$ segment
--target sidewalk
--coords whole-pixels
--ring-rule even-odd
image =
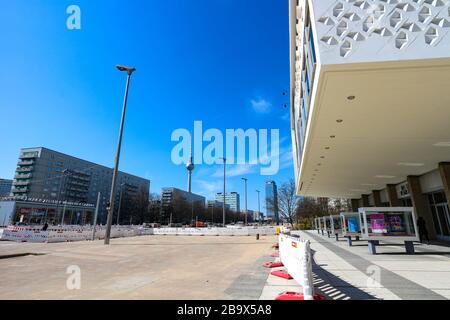
[[[320,235],[315,231],[300,231],[300,236],[311,241],[314,260],[313,270],[316,290],[331,299],[339,300],[358,299],[412,300],[419,299],[430,299],[435,300],[450,299],[450,251],[448,247],[436,245],[426,245],[416,244],[416,255],[407,255],[402,244],[381,244],[377,249],[378,255],[369,255],[366,241],[354,242],[353,247],[348,247],[346,240],[341,238],[338,242],[333,238]],[[274,299],[280,292],[289,290],[301,291],[301,287],[293,280],[285,280],[269,275],[260,299]]]

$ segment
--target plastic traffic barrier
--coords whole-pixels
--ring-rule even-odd
[[[284,266],[282,262],[276,261],[274,262],[265,262],[263,265],[263,267],[270,268],[282,267]]]
[[[279,257],[279,252],[275,252],[271,254],[271,257]]]
[[[281,301],[292,300],[306,300],[304,295],[303,293],[286,291],[278,295],[275,300]],[[315,294],[312,300],[325,300],[327,299],[323,296],[318,294]]]
[[[294,278],[285,270],[276,270],[271,272],[271,275],[279,277],[285,279],[290,280]]]
[[[303,289],[303,300],[314,300],[314,288],[312,270],[312,258],[310,248],[310,242],[299,238],[281,234],[279,237],[279,246],[280,260],[285,266],[287,271],[297,283],[301,285]]]

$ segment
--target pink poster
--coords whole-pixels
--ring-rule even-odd
[[[370,217],[371,224],[371,228],[373,233],[386,233],[387,231],[385,221],[385,215],[383,214],[371,214]]]

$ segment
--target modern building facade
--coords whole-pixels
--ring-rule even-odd
[[[162,209],[165,210],[173,206],[176,201],[181,201],[198,206],[205,208],[206,198],[200,195],[193,193],[187,192],[187,191],[172,187],[168,187],[166,188],[162,188],[161,193]]]
[[[277,185],[275,181],[271,180],[267,181],[266,182],[265,188],[266,198],[266,218],[269,220],[276,221],[274,222],[279,223],[278,199],[278,194]]]
[[[12,184],[13,181],[12,180],[4,179],[0,179],[0,197],[5,197],[10,195]]]
[[[208,200],[207,202],[207,206],[209,209],[214,208],[223,208],[223,199],[222,201],[212,200]],[[226,204],[226,209],[230,209],[230,205],[228,204]]]
[[[46,222],[50,225],[87,225],[93,223],[95,208],[93,204],[86,204],[67,202],[63,204],[56,201],[37,199],[29,199],[25,197],[0,199],[0,226],[7,226],[21,222],[30,225],[42,224]]]
[[[228,192],[230,193],[225,193],[225,204],[229,206],[230,210],[237,212],[240,212],[240,197],[239,193],[235,192]],[[224,192],[218,192],[220,193],[216,193],[215,198],[216,201],[221,203],[222,204],[224,200],[223,193]]]
[[[53,201],[96,204],[98,192],[101,193],[98,222],[105,223],[107,215],[107,204],[110,195],[113,169],[42,147],[26,148],[21,149],[11,192],[11,196],[24,196],[28,198],[51,200]],[[117,183],[117,190],[115,198],[116,204],[116,215],[121,193],[126,200],[139,194],[148,198],[150,184],[149,180],[125,173],[119,171]],[[125,210],[123,204],[121,210]]]
[[[450,197],[450,138],[450,92],[447,87],[450,82],[450,0],[405,0],[399,1],[377,0],[290,0],[291,124],[297,189],[298,195],[352,199],[353,207],[370,205],[379,206],[413,205],[419,216],[423,217],[431,234],[441,239],[450,239],[450,218],[448,204]]]

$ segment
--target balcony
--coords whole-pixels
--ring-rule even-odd
[[[20,166],[28,166],[33,165],[35,161],[33,160],[22,160],[24,161],[19,161],[18,164]]]
[[[77,181],[72,179],[68,181],[69,186],[70,185],[74,185],[88,188],[89,187],[89,183]]]
[[[34,167],[30,166],[26,166],[28,167],[17,168],[16,173],[29,172],[33,171]]]
[[[15,181],[13,182],[13,186],[27,186],[31,183],[30,182],[29,180],[22,181],[18,180],[20,181]]]
[[[21,154],[19,158],[23,160],[24,159],[33,159],[37,157],[38,155],[38,153],[36,152],[27,152],[29,153],[25,153]]]
[[[30,179],[32,177],[32,173],[20,174],[16,173],[16,176],[15,174],[14,179]]]
[[[67,189],[69,191],[75,191],[79,192],[86,193],[88,192],[88,188],[81,188],[73,186],[68,186]]]
[[[11,191],[13,194],[24,193],[28,192],[28,187],[24,187],[20,188],[12,187]]]

